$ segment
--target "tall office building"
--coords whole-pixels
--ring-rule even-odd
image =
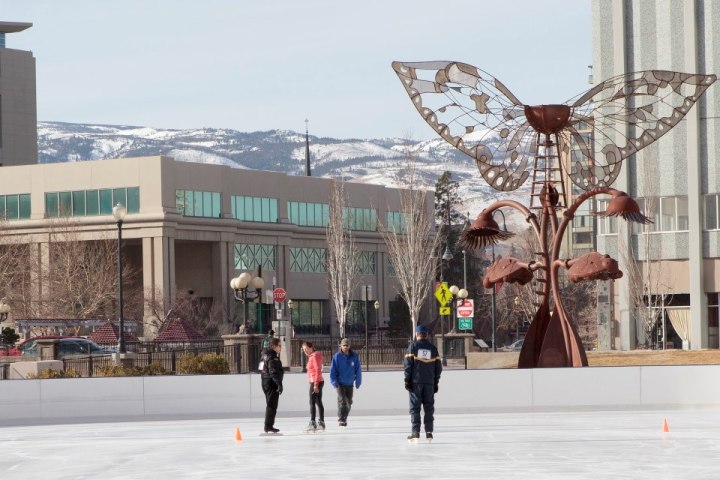
[[[37,131],[36,81],[35,59],[32,52],[7,48],[8,43],[6,39],[7,34],[20,32],[32,26],[32,23],[14,22],[0,22],[0,166],[34,164],[38,162]]]
[[[718,347],[718,293],[720,289],[720,164],[718,160],[720,145],[720,83],[715,83],[673,130],[626,161],[614,186],[636,198],[655,223],[639,229],[612,218],[599,220],[598,251],[608,253],[619,260],[626,274],[602,299],[599,316],[611,316],[606,325],[611,330],[615,348],[626,350],[645,345],[657,348],[680,347],[695,349]],[[667,70],[690,73],[720,74],[720,2],[708,0],[594,0],[592,4],[593,32],[593,75],[596,83],[617,75],[644,70]],[[638,300],[647,306],[638,308]],[[640,277],[628,274],[634,270]]]

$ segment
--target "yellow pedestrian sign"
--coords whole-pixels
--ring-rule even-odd
[[[452,300],[452,295],[447,285],[447,282],[441,282],[437,287],[434,294],[441,307],[445,306]]]

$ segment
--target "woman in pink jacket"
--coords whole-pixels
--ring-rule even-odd
[[[323,364],[323,355],[318,351],[316,351],[312,342],[306,341],[302,345],[303,351],[307,358],[307,378],[310,385],[309,396],[310,394],[310,406],[311,420],[305,431],[308,432],[325,431],[324,412],[324,407],[322,401],[322,391],[324,384],[324,380],[322,372]],[[316,407],[319,414],[319,420],[316,424]]]

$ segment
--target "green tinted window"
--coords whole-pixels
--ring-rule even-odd
[[[127,189],[127,209],[128,213],[139,213],[140,207],[140,202],[139,187],[131,187]]]
[[[68,217],[72,215],[72,199],[71,192],[59,192],[59,215],[62,217]]]
[[[0,195],[0,220],[8,218],[6,216],[6,200],[4,195]]]
[[[113,206],[120,203],[127,208],[127,193],[125,188],[118,188],[113,190]]]
[[[19,197],[19,219],[29,219],[31,215],[31,199],[30,194],[20,194]]]
[[[48,217],[58,217],[58,193],[54,192],[55,193],[45,193],[45,211]]]
[[[19,210],[18,195],[6,195],[6,218],[11,219],[15,219],[19,218]]]
[[[113,208],[112,199],[112,191],[108,189],[99,190],[100,208],[100,214],[112,214],[112,206]]]
[[[222,218],[221,196],[219,192],[212,192],[212,216],[218,218]]]
[[[194,196],[192,191],[184,191],[185,198],[184,209],[182,213],[185,215],[192,216],[194,211]]]
[[[98,190],[86,190],[86,215],[99,215],[99,195]]]
[[[85,191],[76,191],[72,193],[72,202],[73,208],[72,212],[73,216],[86,216],[85,201]]]

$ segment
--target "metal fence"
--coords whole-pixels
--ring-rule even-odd
[[[397,366],[402,365],[410,340],[406,338],[369,338],[367,345],[364,337],[348,337],[352,350],[357,352],[364,367],[368,366]],[[318,337],[309,337],[300,339],[292,339],[291,344],[292,354],[291,367],[304,367],[306,359],[302,351],[302,342],[307,341],[312,342],[317,351],[322,352],[324,359],[324,364],[327,368],[331,364],[332,357],[338,350],[340,338]]]
[[[185,344],[184,348],[169,350],[165,344],[162,348],[141,348],[146,351],[135,351],[131,361],[133,367],[143,368],[155,364],[169,372],[176,373],[179,358],[186,355],[195,356],[214,353],[223,356],[228,362],[231,373],[247,373],[256,370],[260,358],[261,348],[260,343],[253,344],[224,346],[221,342],[201,342],[197,344]],[[76,356],[63,359],[64,370],[74,370],[84,377],[94,377],[98,368],[115,365],[114,355],[96,356]]]

